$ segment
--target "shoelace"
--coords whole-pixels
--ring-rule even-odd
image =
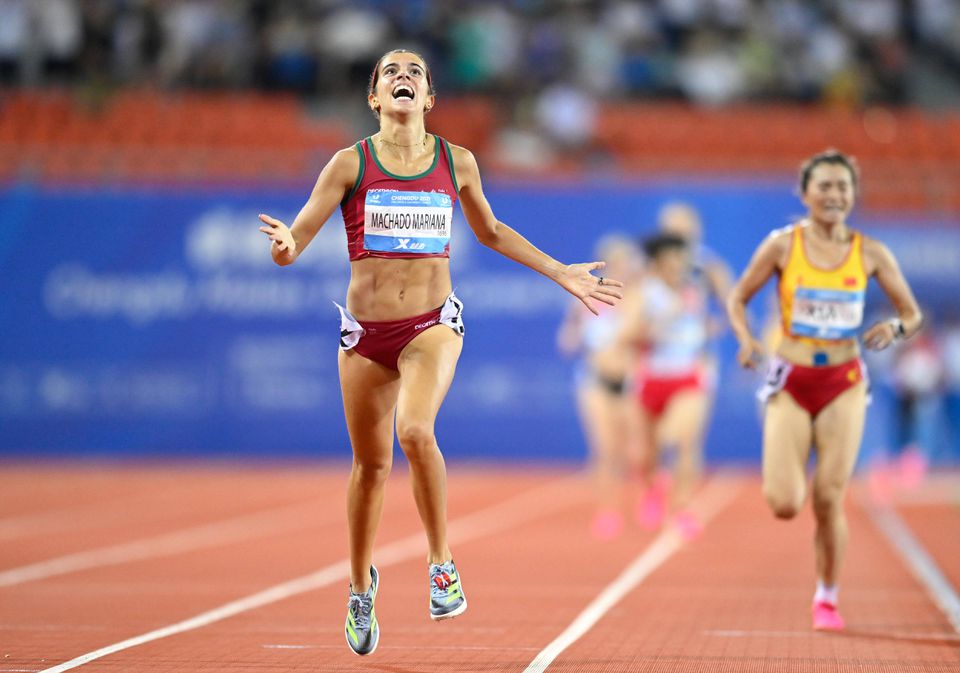
[[[432,570],[430,575],[431,593],[431,598],[442,598],[446,596],[448,590],[454,581],[451,576],[455,571],[453,568],[445,564],[436,567]]]
[[[348,608],[353,616],[356,624],[357,628],[363,630],[369,628],[371,616],[373,608],[373,601],[368,594],[357,594],[351,593],[348,604]]]

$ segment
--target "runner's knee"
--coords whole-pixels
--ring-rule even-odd
[[[828,519],[833,517],[842,512],[842,503],[844,492],[844,488],[842,484],[829,484],[827,485],[815,485],[812,496],[813,506],[815,516],[819,519]]]
[[[434,430],[431,424],[418,422],[402,422],[398,420],[397,427],[397,434],[400,445],[408,459],[412,462],[421,459],[436,448],[436,443]]]
[[[392,468],[392,456],[369,458],[354,457],[354,462],[353,467],[355,478],[362,483],[368,486],[378,485],[386,482]]]
[[[802,508],[803,500],[803,493],[798,493],[779,489],[765,488],[764,489],[764,495],[772,511],[777,518],[786,519],[790,519],[796,516]]]

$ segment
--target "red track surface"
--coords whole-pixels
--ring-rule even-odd
[[[390,544],[421,531],[404,473],[392,478],[376,557],[383,579],[376,607],[383,634],[376,654],[361,660],[347,649],[342,631],[347,579],[339,563],[345,559],[345,472],[339,468],[8,466],[0,470],[0,673],[45,670],[110,645],[186,620],[267,588],[333,566],[318,587],[90,661],[70,670],[141,672],[381,671],[391,673],[450,671],[524,671],[624,569],[653,544],[656,536],[634,530],[613,543],[596,543],[586,536],[592,507],[587,483],[575,474],[451,467],[450,512],[453,548],[471,607],[462,618],[434,624],[427,616],[425,549],[418,540],[391,549]],[[810,632],[808,608],[813,584],[811,515],[784,524],[768,514],[753,476],[718,481],[732,497],[718,509],[700,540],[682,546],[597,618],[581,638],[561,651],[546,670],[565,673],[618,671],[960,672],[960,637],[854,497],[848,503],[852,539],[842,583],[842,604],[849,628],[842,636]],[[899,514],[955,587],[960,583],[960,506],[948,497],[898,505]],[[941,489],[948,494],[960,489],[956,475]]]

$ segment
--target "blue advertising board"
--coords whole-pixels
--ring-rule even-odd
[[[0,260],[5,284],[0,300],[0,454],[26,456],[67,455],[349,457],[337,377],[338,315],[332,301],[343,302],[349,271],[342,220],[336,213],[296,264],[282,269],[273,264],[256,215],[264,211],[291,223],[307,191],[265,186],[250,189],[54,187],[16,184],[0,188]],[[479,245],[457,210],[451,241],[451,267],[457,294],[465,303],[466,342],[455,381],[438,420],[438,436],[446,456],[464,460],[581,460],[586,452],[572,397],[572,363],[560,357],[555,346],[557,327],[571,298],[551,282]],[[596,241],[610,232],[638,236],[651,232],[656,212],[666,201],[684,199],[702,211],[707,243],[740,272],[762,236],[803,211],[789,184],[720,181],[698,183],[581,183],[558,185],[488,184],[487,195],[497,215],[555,257],[567,262],[591,260]],[[960,228],[900,222],[875,231],[892,245],[921,296],[933,301],[957,301],[954,290],[960,286]],[[712,460],[756,461],[759,455],[759,428],[753,394],[757,376],[735,368],[730,335],[719,342],[723,394],[718,399],[707,451]]]

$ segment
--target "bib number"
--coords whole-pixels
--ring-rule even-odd
[[[791,334],[822,339],[844,339],[856,337],[863,317],[864,293],[833,290],[826,290],[807,288],[798,288],[795,293],[792,309]]]
[[[437,192],[371,191],[366,194],[364,213],[364,248],[371,251],[422,254],[442,254],[449,242],[453,213],[452,201],[449,195]]]

